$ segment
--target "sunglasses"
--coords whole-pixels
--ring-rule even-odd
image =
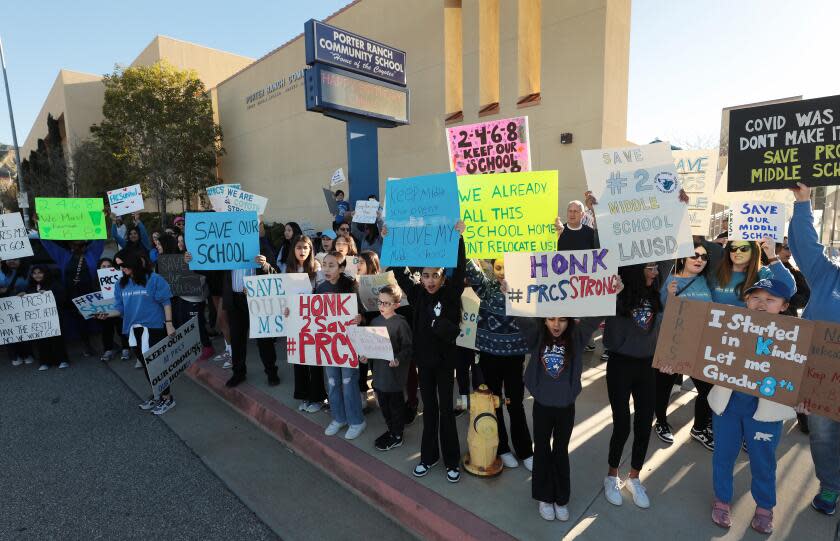
[[[339,231],[341,231],[345,232],[349,231],[349,228],[345,227],[341,227],[340,229],[339,227]]]
[[[699,259],[705,262],[707,262],[709,258],[708,254],[700,254],[695,252],[694,256],[689,256],[688,259],[696,260]]]
[[[734,253],[739,252],[745,253],[750,252],[752,248],[751,247],[747,245],[747,246],[742,245],[740,246],[735,246],[733,245],[728,248],[730,253]]]

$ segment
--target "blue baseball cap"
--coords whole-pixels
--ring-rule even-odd
[[[324,230],[321,234],[322,237],[326,237],[331,239],[334,240],[338,237],[337,236],[335,232],[331,230]]]
[[[785,283],[775,279],[761,279],[747,289],[744,293],[744,296],[755,290],[762,289],[775,296],[783,298],[788,301],[791,298],[793,293]]]

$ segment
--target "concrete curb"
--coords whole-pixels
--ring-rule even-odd
[[[511,540],[516,539],[507,533],[387,465],[340,438],[330,438],[324,435],[323,428],[246,382],[232,389],[224,387],[230,372],[206,362],[197,362],[186,371],[189,377],[218,395],[245,416],[333,478],[349,487],[402,526],[424,539],[451,540]]]

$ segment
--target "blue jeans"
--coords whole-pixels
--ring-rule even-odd
[[[836,493],[840,493],[840,422],[811,413],[808,419],[808,425],[810,432],[810,447],[817,477],[820,482],[820,488],[824,490],[830,490]]]
[[[342,367],[325,367],[328,386],[328,396],[331,414],[334,421],[344,424],[358,425],[364,422],[359,386],[359,369]]]

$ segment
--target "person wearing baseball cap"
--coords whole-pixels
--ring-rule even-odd
[[[178,230],[178,234],[183,234],[184,230],[185,222],[185,218],[181,216],[178,216],[174,218],[173,223],[174,227]]]
[[[334,250],[334,241],[336,240],[337,236],[336,232],[330,229],[327,229],[322,232],[320,236],[321,250],[315,256],[315,258],[319,264],[323,264],[324,257],[330,252]]]

